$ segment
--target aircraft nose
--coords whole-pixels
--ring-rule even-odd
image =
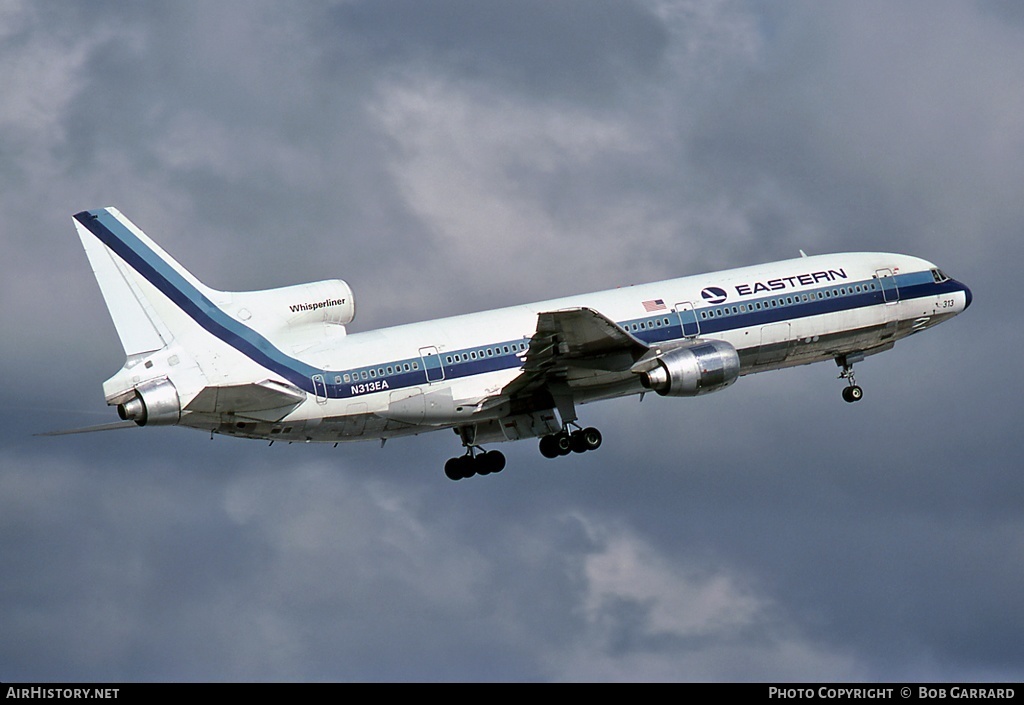
[[[973,299],[973,296],[970,288],[965,285],[962,285],[965,296],[965,303],[964,310],[970,307]]]

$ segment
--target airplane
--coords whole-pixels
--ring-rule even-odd
[[[854,376],[853,365],[966,310],[973,300],[970,289],[926,260],[901,254],[852,253],[805,256],[799,258],[363,332],[347,332],[356,310],[352,289],[340,278],[245,293],[220,291],[206,287],[114,207],[79,212],[72,217],[125,352],[125,365],[103,385],[107,405],[115,406],[121,421],[78,431],[138,426],[178,425],[229,436],[287,442],[338,442],[399,437],[453,428],[465,451],[444,463],[444,474],[454,481],[503,471],[505,455],[485,445],[539,437],[539,450],[547,459],[596,450],[603,442],[599,429],[580,426],[576,407],[593,401],[652,392],[664,397],[693,397],[726,389],[743,375],[833,359],[841,369],[844,400],[855,403],[864,395]]]

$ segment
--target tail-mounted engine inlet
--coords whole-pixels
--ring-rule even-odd
[[[138,426],[155,425],[173,425],[179,423],[181,412],[180,401],[175,387],[168,379],[162,378],[141,383],[135,388],[133,397],[117,405],[117,410],[121,419],[134,421]]]

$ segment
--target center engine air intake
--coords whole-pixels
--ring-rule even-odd
[[[663,396],[694,396],[723,389],[733,383],[739,377],[740,361],[736,349],[729,343],[717,340],[704,340],[690,346],[669,351],[657,358],[655,367],[641,373],[641,382],[644,387],[652,390]]]
[[[155,425],[173,425],[179,423],[181,412],[179,396],[173,384],[165,378],[144,382],[136,387],[134,397],[116,406],[121,419],[134,421],[138,426]]]

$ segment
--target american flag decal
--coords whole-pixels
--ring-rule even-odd
[[[649,300],[642,302],[646,312],[650,312],[663,310],[667,309],[663,299],[656,299],[654,300]]]

